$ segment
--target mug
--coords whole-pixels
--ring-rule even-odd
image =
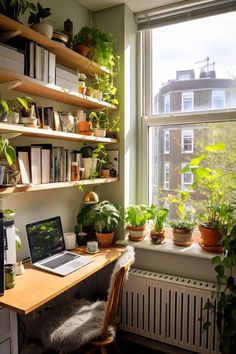
[[[4,266],[5,272],[5,289],[10,289],[14,287],[16,283],[16,278],[15,265],[13,264],[7,264]]]
[[[72,232],[66,232],[68,233],[64,233],[65,246],[66,250],[71,250],[75,248],[76,248],[76,234]]]
[[[89,253],[97,253],[98,251],[98,242],[96,241],[89,241],[88,240],[87,245],[86,251]]]
[[[86,245],[87,237],[87,233],[83,232],[79,232],[76,234],[76,238],[78,246]]]

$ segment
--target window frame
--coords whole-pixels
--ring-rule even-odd
[[[165,130],[164,133],[164,154],[170,154],[170,130]]]
[[[194,92],[192,91],[184,91],[182,92],[181,103],[181,111],[184,112],[190,112],[194,111]],[[184,109],[184,106],[187,98],[188,99],[190,98],[191,100],[191,108],[189,109]]]
[[[181,153],[184,154],[192,154],[194,151],[194,138],[193,129],[183,128],[181,130]],[[191,150],[185,150],[185,140],[186,136],[187,138],[191,137]]]
[[[226,94],[225,90],[214,90],[213,88],[212,93],[212,103],[211,105],[213,110],[216,109],[225,109],[226,99]],[[220,108],[214,107],[213,103],[214,101],[214,96],[217,96],[217,94],[219,95],[220,93],[220,96],[223,92],[223,107]]]

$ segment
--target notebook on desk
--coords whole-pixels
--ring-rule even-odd
[[[41,269],[60,275],[64,276],[84,266],[93,260],[88,257],[79,255],[79,254],[71,252],[65,250],[65,246],[63,232],[61,222],[61,218],[59,216],[31,223],[26,225],[26,229],[30,255],[32,265]]]

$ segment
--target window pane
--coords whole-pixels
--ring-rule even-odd
[[[186,112],[236,107],[236,46],[231,44],[235,42],[236,24],[236,12],[232,12],[223,14],[166,26],[157,28],[152,30],[152,46],[153,50],[152,67],[152,110],[154,115],[172,112]]]
[[[193,183],[193,177],[191,173],[179,174],[180,170],[193,158],[204,154],[204,147],[216,144],[220,142],[224,142],[226,146],[226,155],[229,163],[223,159],[222,162],[225,171],[231,169],[234,174],[236,162],[236,122],[213,123],[189,125],[159,126],[149,128],[149,203],[164,204],[163,198],[176,189],[186,190]],[[190,134],[192,143],[192,152],[187,154],[182,150],[182,140],[185,135]],[[170,144],[169,154],[165,154],[165,138],[167,130],[169,134]],[[195,190],[192,195],[193,199],[199,199]],[[175,217],[175,212],[173,208],[170,213],[170,217]]]

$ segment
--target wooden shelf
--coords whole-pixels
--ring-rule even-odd
[[[70,68],[74,70],[80,69],[80,72],[84,73],[89,76],[94,76],[94,74],[98,74],[111,73],[107,68],[103,67],[70,49],[61,45],[57,42],[50,39],[33,30],[27,26],[1,14],[0,15],[0,29],[6,31],[19,31],[19,36],[35,42],[40,45],[46,48],[52,52],[57,55],[57,60],[60,64]]]
[[[0,187],[0,197],[3,196],[15,193],[28,192],[36,191],[49,190],[61,188],[76,187],[76,186],[97,185],[102,184],[113,183],[118,181],[118,178],[98,178],[89,180],[84,180],[73,182],[63,182],[51,183],[35,185],[31,184],[27,185],[22,185],[20,184],[15,186],[9,187]]]
[[[67,90],[55,85],[45,83],[41,81],[31,78],[27,76],[16,73],[12,71],[11,72],[5,69],[0,67],[0,83],[3,83],[15,80],[20,80],[22,84],[17,87],[18,91],[24,92],[30,95],[35,95],[51,99],[79,107],[90,109],[105,109],[103,108],[117,109],[117,107],[91,97],[72,91]]]
[[[62,132],[50,130],[31,128],[19,125],[15,125],[6,123],[0,123],[0,137],[2,133],[3,134],[9,134],[13,136],[14,136],[14,132],[17,135],[23,135],[33,137],[38,137],[51,138],[70,141],[78,141],[89,142],[94,143],[99,142],[107,144],[117,143],[119,141],[116,139],[109,138],[103,137],[105,138],[78,134],[74,133]]]

